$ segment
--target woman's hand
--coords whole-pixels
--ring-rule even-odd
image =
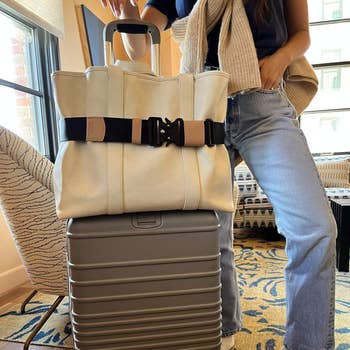
[[[103,7],[107,7],[107,5],[109,5],[113,13],[116,17],[120,17],[122,13],[123,11],[124,13],[126,9],[127,10],[130,4],[134,7],[137,7],[138,3],[138,0],[100,0],[101,3]]]
[[[260,75],[262,84],[261,88],[271,90],[269,89],[274,89],[278,88],[280,83],[282,80],[284,72],[290,62],[287,56],[282,53],[284,52],[277,51],[273,54],[265,57],[259,61]]]
[[[143,10],[141,15],[138,6],[138,0],[100,0],[103,7],[107,7],[109,5],[112,10],[114,15],[120,19],[140,19],[146,22],[155,24],[159,29],[161,31],[165,29],[168,21],[167,17],[153,6],[146,6]],[[130,34],[122,33],[122,38],[124,46],[128,55],[131,60],[137,60],[143,57],[149,49],[150,45],[150,41],[146,34],[142,35],[138,34]]]

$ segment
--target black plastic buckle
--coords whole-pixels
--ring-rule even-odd
[[[207,146],[212,147],[215,145],[214,138],[215,138],[214,133],[214,123],[212,119],[207,119],[204,121],[205,129],[205,142]]]
[[[161,147],[165,141],[167,146],[172,143],[178,146],[184,146],[184,123],[182,119],[178,118],[172,122],[169,119],[165,118],[165,122],[159,117],[149,117],[148,120],[148,139],[149,145],[156,147]]]

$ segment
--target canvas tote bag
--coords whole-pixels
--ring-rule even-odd
[[[203,144],[213,133],[213,125],[222,126],[226,117],[228,74],[218,71],[211,71],[196,75],[182,74],[175,77],[164,77],[126,70],[114,65],[89,67],[85,72],[56,71],[52,76],[55,102],[62,117],[61,124],[62,140],[54,167],[54,186],[58,218],[78,217],[146,211],[210,209],[214,210],[233,211],[231,173],[229,157],[224,144]],[[121,132],[119,127],[123,122],[131,124],[131,142],[107,142]],[[142,138],[146,129],[149,137],[148,144],[140,144],[142,128]],[[65,138],[65,133],[78,134],[78,141]],[[186,145],[177,146],[181,134]],[[202,136],[198,144],[198,135]]]

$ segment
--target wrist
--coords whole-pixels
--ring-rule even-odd
[[[123,8],[121,10],[121,14],[119,18],[122,19],[140,19],[140,15],[138,7],[136,5],[135,7],[131,5],[131,4],[127,2]]]
[[[291,53],[285,48],[283,47],[276,51],[276,53],[279,57],[280,61],[284,63],[285,67],[287,67],[292,63],[293,59],[293,57]]]

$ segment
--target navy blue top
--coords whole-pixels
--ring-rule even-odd
[[[268,0],[268,6],[270,10],[269,18],[262,22],[257,23],[254,18],[254,9],[255,5],[253,1],[244,2],[247,15],[252,32],[258,58],[262,58],[275,52],[288,38],[287,30],[284,13],[284,0]],[[153,6],[169,18],[167,28],[178,18],[186,17],[191,12],[196,0],[147,0],[146,6]],[[206,65],[218,67],[219,66],[217,53],[218,49],[218,44],[221,21],[219,21],[208,35],[208,54],[206,60]]]

